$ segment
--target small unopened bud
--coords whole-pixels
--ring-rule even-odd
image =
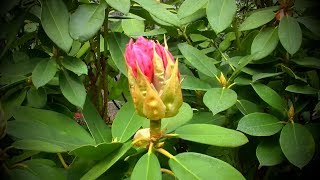
[[[228,84],[226,79],[222,72],[221,73],[221,74],[219,78],[219,80],[220,84],[224,87],[227,87]]]
[[[295,112],[294,107],[295,106],[291,105],[288,112],[288,118],[290,122],[291,120],[291,123],[294,119]]]
[[[135,146],[147,148],[148,144],[149,146],[150,140],[150,128],[146,128],[138,130],[134,136],[133,141],[133,145]]]

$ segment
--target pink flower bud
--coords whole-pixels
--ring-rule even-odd
[[[176,115],[182,103],[182,96],[179,76],[178,63],[174,61],[172,54],[169,52],[167,47],[164,47],[157,42],[140,37],[135,42],[131,39],[128,44],[125,53],[125,57],[128,70],[128,77],[131,93],[136,110],[139,114],[148,118],[151,120],[158,120],[165,117],[170,117]]]

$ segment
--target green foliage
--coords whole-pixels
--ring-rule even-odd
[[[36,1],[16,0],[12,1],[6,0],[0,13],[2,30],[0,34],[0,126],[1,160],[5,179],[187,179],[277,179],[290,174],[294,180],[316,175],[319,158],[320,116],[319,87],[320,55],[319,51],[320,31],[319,15],[314,14],[319,8],[319,3],[299,0],[260,1],[212,0],[77,0],[46,0]],[[136,113],[129,89],[125,56],[125,50],[130,38],[134,38],[144,36],[168,47],[179,67],[179,75],[184,101],[176,116],[162,119],[159,125],[160,139],[141,139],[148,144],[140,148],[134,135],[139,129],[150,127],[150,121]]]

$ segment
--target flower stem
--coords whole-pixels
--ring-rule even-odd
[[[64,160],[61,154],[59,153],[57,153],[58,156],[60,161],[61,161],[62,164],[65,169],[68,169],[69,167]]]
[[[155,149],[156,151],[171,159],[175,159],[175,157],[170,153],[164,149],[160,148],[159,149]]]
[[[167,169],[163,168],[161,168],[161,172],[168,174],[175,177],[174,173],[171,171]]]
[[[156,141],[161,138],[162,134],[161,129],[161,120],[150,120],[150,137],[152,141]]]

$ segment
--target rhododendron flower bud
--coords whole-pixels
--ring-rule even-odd
[[[150,142],[150,130],[149,128],[146,128],[138,130],[134,136],[133,141],[135,146],[142,147],[146,148],[149,144]]]
[[[178,61],[175,62],[172,55],[166,46],[165,47],[151,40],[148,40],[140,36],[135,42],[131,39],[126,48],[125,56],[127,67],[130,90],[135,107],[139,115],[146,117],[151,120],[159,120],[166,117],[171,117],[177,114],[179,109],[182,104],[182,97],[178,66]]]

